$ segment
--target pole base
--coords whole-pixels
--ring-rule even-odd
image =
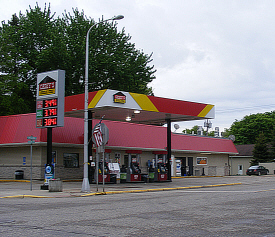
[[[82,187],[81,192],[90,192],[90,190],[89,179],[87,178],[83,178]]]
[[[49,186],[44,184],[40,186],[40,189],[43,190],[49,190]]]

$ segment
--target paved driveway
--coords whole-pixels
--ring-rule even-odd
[[[157,187],[163,186],[196,186],[213,185],[212,187],[150,192],[126,193],[111,195],[100,195],[71,198],[20,198],[0,199],[0,236],[7,236],[138,236],[275,236],[275,197],[275,178],[272,174],[267,176],[253,176],[202,178],[192,178],[176,180],[171,183],[163,184],[153,184]],[[133,184],[134,188],[127,184],[124,189],[142,188],[148,184]],[[75,185],[77,190],[81,184],[74,183],[64,185],[70,188]],[[218,184],[239,183],[243,184],[222,186],[214,186]]]

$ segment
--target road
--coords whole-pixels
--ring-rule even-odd
[[[243,182],[239,185],[204,188],[153,192],[129,193],[70,198],[47,198],[43,199],[29,198],[0,199],[0,236],[7,236],[275,236],[275,176],[270,175],[266,176],[250,176],[221,178],[221,180],[228,179],[232,182]],[[217,183],[217,179],[213,178],[190,179],[190,182],[203,183]]]

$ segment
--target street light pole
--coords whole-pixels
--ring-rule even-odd
[[[88,92],[88,70],[89,50],[89,34],[92,28],[99,24],[109,21],[114,20],[119,20],[124,18],[124,16],[120,15],[119,15],[112,18],[105,20],[99,22],[92,25],[89,29],[86,36],[86,52],[85,71],[85,75],[84,88],[85,92],[84,109],[84,176],[82,186],[82,192],[90,192],[90,187],[88,177]]]

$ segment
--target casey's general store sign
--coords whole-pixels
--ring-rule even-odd
[[[126,96],[121,92],[119,92],[113,95],[113,99],[114,103],[120,103],[125,104],[126,102]]]
[[[55,127],[59,126],[60,127],[64,126],[64,96],[65,90],[64,92],[65,82],[65,71],[61,70],[57,70],[38,74],[37,77],[37,91],[36,114],[36,127],[39,128],[51,127]]]
[[[39,88],[38,86],[39,92],[39,96],[50,95],[55,94],[56,86],[56,81],[52,78],[48,76],[46,77],[39,83]]]

